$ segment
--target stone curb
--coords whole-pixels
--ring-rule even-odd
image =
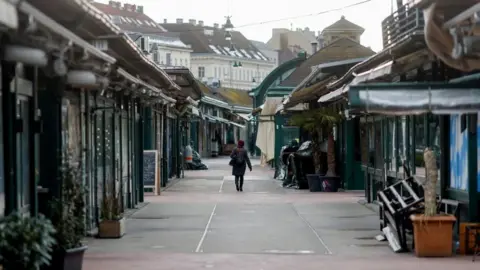
[[[372,212],[379,213],[379,205],[375,203],[369,203],[364,199],[362,199],[358,201],[359,204],[364,206],[368,209],[372,211]]]

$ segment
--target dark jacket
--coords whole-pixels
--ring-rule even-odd
[[[232,175],[237,176],[242,176],[244,175],[246,170],[246,166],[248,165],[249,169],[252,170],[252,166],[247,152],[244,148],[235,148],[230,155],[231,159],[236,159],[237,155],[243,155],[243,159],[246,161],[241,165],[237,164],[233,161],[232,170]]]

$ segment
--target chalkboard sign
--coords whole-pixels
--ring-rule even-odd
[[[153,188],[155,193],[159,190],[157,189],[158,177],[158,154],[157,150],[145,150],[143,154],[143,180],[144,188]]]

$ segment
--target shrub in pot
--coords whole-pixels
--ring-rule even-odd
[[[126,222],[123,213],[121,201],[119,197],[114,191],[109,194],[104,194],[102,201],[101,215],[102,220],[99,225],[98,237],[103,238],[121,238],[125,234],[126,230]]]
[[[435,153],[427,147],[424,151],[424,157],[426,173],[426,180],[424,184],[425,204],[425,210],[424,214],[416,214],[409,217],[413,221],[414,230],[415,252],[418,257],[446,257],[452,255],[453,247],[453,226],[456,220],[453,215],[437,214],[437,200],[436,187],[438,179],[438,173]]]
[[[49,265],[51,260],[51,254],[52,248],[55,243],[53,236],[55,230],[50,220],[40,214],[36,217],[20,214],[22,213],[13,213],[0,219],[0,264],[6,270],[36,270],[45,265]]]
[[[85,234],[85,197],[86,191],[81,179],[81,172],[78,164],[70,153],[64,159],[61,168],[61,192],[60,196],[52,200],[50,216],[57,232],[54,235],[57,243],[54,249],[52,263],[49,269],[60,270],[81,270],[82,268],[84,253],[88,247],[82,242]]]

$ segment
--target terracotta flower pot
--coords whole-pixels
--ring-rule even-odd
[[[445,257],[452,256],[453,246],[453,226],[456,220],[455,216],[449,215],[443,215],[427,217],[422,214],[410,215],[410,218],[412,220],[414,229],[415,253],[417,257]]]

